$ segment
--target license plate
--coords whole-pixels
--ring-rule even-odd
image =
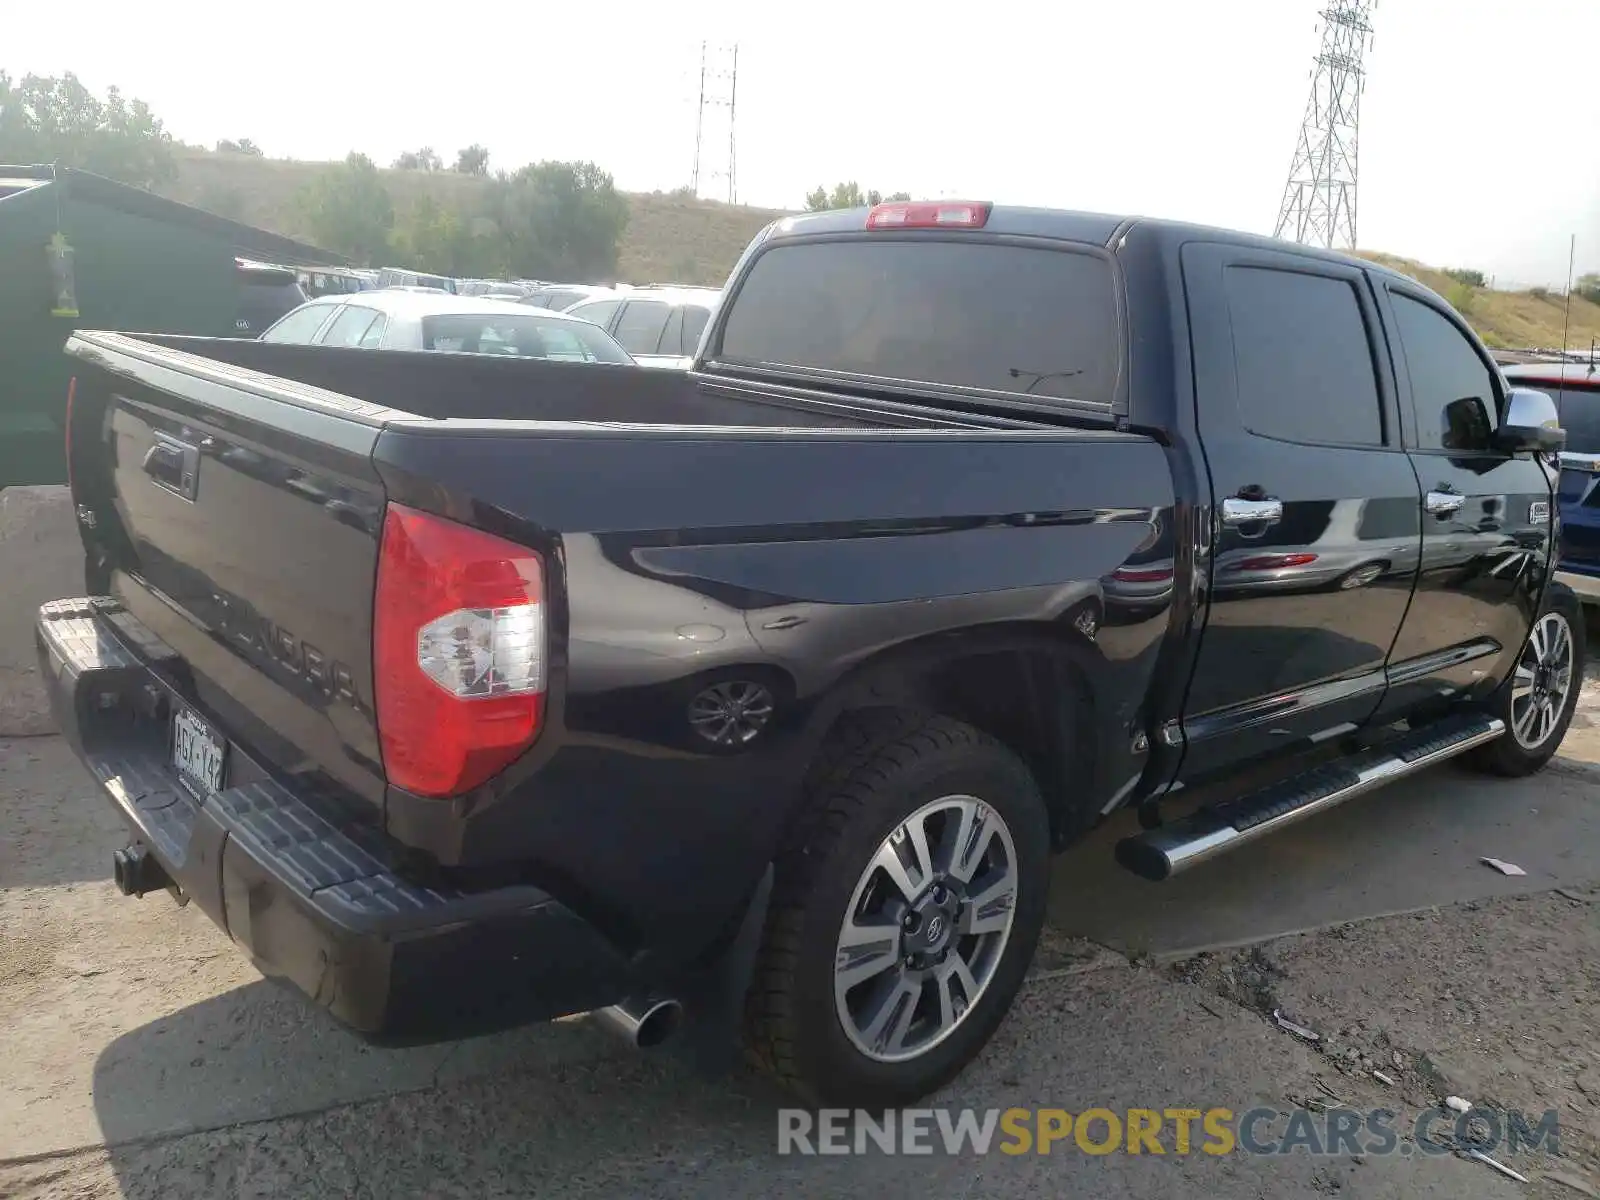
[[[189,710],[181,709],[174,715],[173,732],[173,762],[181,782],[200,800],[223,789],[226,750],[226,742],[213,732],[207,724]]]

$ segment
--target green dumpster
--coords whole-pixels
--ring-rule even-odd
[[[346,265],[345,259],[312,246],[248,226],[85,172],[53,166],[0,166],[0,486],[66,482],[62,427],[69,371],[61,346],[75,328],[233,336],[240,331],[242,279],[261,277],[259,267],[238,262],[242,258],[285,266]]]

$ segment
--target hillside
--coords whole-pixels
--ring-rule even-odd
[[[721,286],[739,254],[757,231],[780,214],[771,210],[734,206],[665,193],[627,194],[631,216],[621,242],[617,277],[629,282],[667,281]],[[178,177],[160,190],[166,195],[275,232],[305,236],[296,216],[295,194],[328,164],[182,149],[178,156]],[[442,203],[460,202],[484,184],[483,178],[446,171],[432,172],[385,170],[383,175],[398,213],[403,214],[418,197],[429,192]]]
[[[1441,271],[1385,252],[1363,252],[1361,256],[1414,278],[1450,301],[1472,324],[1491,348],[1555,348],[1561,345],[1566,297],[1556,292],[1514,292],[1464,287]],[[1588,349],[1592,338],[1600,338],[1600,306],[1573,295],[1567,343],[1570,348]]]
[[[631,215],[620,246],[618,277],[627,282],[675,282],[720,285],[749,239],[780,212],[693,199],[682,195],[656,192],[627,194]],[[301,235],[293,197],[326,164],[184,149],[179,152],[177,179],[162,190],[170,196],[276,232]],[[1363,251],[1364,256],[1418,279],[1457,305],[1491,347],[1555,347],[1562,341],[1564,297],[1557,295],[1464,288],[1436,269],[1390,254]],[[421,194],[430,193],[442,203],[460,202],[484,183],[479,177],[454,173],[386,170],[383,174],[398,213],[403,213]],[[1600,307],[1574,296],[1568,345],[1588,348],[1591,338],[1600,338]]]

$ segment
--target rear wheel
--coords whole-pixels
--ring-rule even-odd
[[[1542,768],[1559,748],[1572,718],[1583,680],[1586,649],[1584,617],[1577,597],[1566,587],[1551,585],[1544,608],[1536,620],[1511,676],[1495,695],[1492,711],[1506,723],[1507,734],[1470,753],[1468,763],[1490,773],[1512,777],[1530,774]]]
[[[812,1102],[893,1106],[918,1098],[949,1080],[979,1052],[1001,1022],[1023,980],[1043,922],[1048,876],[1048,819],[1038,789],[1023,762],[992,738],[948,718],[896,714],[825,767],[791,843],[780,858],[774,899],[748,1012],[751,1054],[772,1074]]]

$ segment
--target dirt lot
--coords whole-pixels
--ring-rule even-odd
[[[1600,1196],[1600,805],[1600,688],[1590,688],[1560,760],[1533,781],[1488,781],[1449,767],[1367,797],[1158,888],[1108,866],[1109,829],[1059,862],[1052,888],[1050,932],[1035,975],[990,1051],[932,1104],[983,1108],[1036,1107],[1393,1107],[1399,1130],[1446,1096],[1559,1117],[1561,1153],[1495,1153],[1532,1181],[1519,1184],[1461,1156],[1421,1154],[1410,1140],[1388,1155],[1089,1156],[1069,1146],[1050,1155],[778,1157],[776,1109],[785,1102],[755,1075],[701,1081],[668,1057],[632,1054],[579,1021],[446,1046],[384,1052],[363,1045],[257,974],[195,909],[116,897],[105,875],[122,830],[58,737],[0,740],[0,1197],[412,1196],[813,1196],[1396,1197]],[[1507,878],[1478,862],[1486,853],[1518,863],[1528,874]],[[1314,1043],[1278,1027],[1275,1010],[1318,1033]]]

